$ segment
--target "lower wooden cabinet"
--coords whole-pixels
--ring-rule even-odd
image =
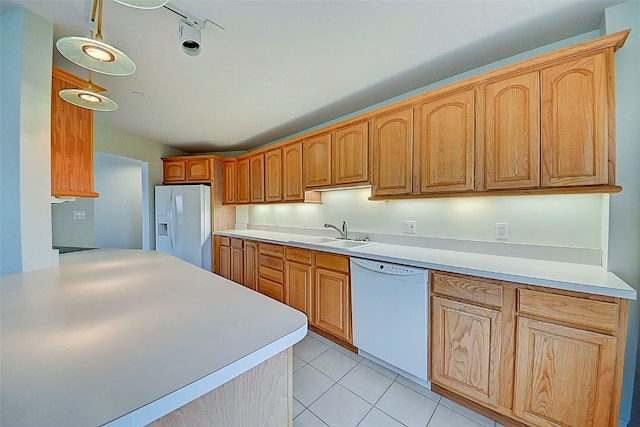
[[[285,303],[290,306],[306,314],[308,319],[312,319],[312,254],[311,250],[290,247],[286,247],[285,250],[285,296]]]
[[[257,243],[252,241],[244,241],[244,285],[249,288],[253,290],[257,290],[258,276],[258,254]]]
[[[431,271],[431,330],[430,375],[434,390],[464,403],[476,410],[480,407],[499,421],[504,416],[529,426],[542,427],[617,427],[620,399],[627,316],[627,301],[623,299],[591,295],[478,278],[456,274]]]
[[[257,291],[280,302],[285,302],[284,273],[284,250],[283,246],[260,242],[258,245],[258,276]]]
[[[316,252],[315,257],[314,277],[313,286],[314,300],[313,325],[325,331],[350,343],[352,342],[350,281],[349,270],[349,258],[345,256]]]
[[[244,284],[244,241],[241,239],[237,239],[231,238],[231,252],[230,279],[237,283]]]

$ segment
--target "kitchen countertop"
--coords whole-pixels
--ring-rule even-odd
[[[1,368],[0,426],[63,426],[133,426],[144,425],[178,408],[290,347],[307,335],[307,320],[305,315],[273,300],[162,252],[133,250],[98,250],[61,255],[59,267],[1,277]]]
[[[381,243],[375,243],[352,249],[334,248],[314,243],[314,236],[248,229],[217,231],[214,234],[288,245],[342,254],[352,257],[369,259],[425,268],[433,269],[539,286],[635,300],[637,296],[634,289],[618,277],[600,266],[484,254]]]

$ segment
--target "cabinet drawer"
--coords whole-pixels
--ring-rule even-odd
[[[584,298],[554,294],[526,289],[519,289],[518,307],[519,313],[539,316],[549,319],[603,331],[614,332],[617,328],[619,320],[619,307],[616,303],[592,300]]]
[[[284,271],[284,262],[282,258],[277,258],[269,255],[259,254],[259,265],[261,269],[264,267],[269,268],[280,271],[280,272]]]
[[[232,248],[239,249],[243,249],[244,245],[244,240],[241,239],[231,238],[231,242],[230,245]]]
[[[268,267],[260,266],[259,270],[259,274],[260,278],[265,278],[281,284],[284,283],[284,272],[281,270],[273,269]]]
[[[311,263],[311,252],[310,250],[291,247],[286,247],[285,252],[286,256],[285,257],[287,261],[291,261],[296,262],[303,264],[310,265]]]
[[[228,237],[220,236],[220,244],[223,246],[231,246],[231,242],[230,244],[231,239]]]
[[[503,286],[488,280],[474,277],[433,271],[431,277],[431,282],[432,292],[440,295],[447,296],[466,301],[494,307],[502,307],[503,301]]]
[[[321,252],[315,252],[315,263],[316,267],[331,270],[347,273],[349,273],[349,258],[345,256],[337,255]]]
[[[284,246],[265,243],[259,243],[259,251],[260,255],[264,254],[273,256],[278,257],[283,257],[283,247]]]
[[[280,302],[284,302],[284,287],[281,283],[277,283],[267,279],[259,278],[258,285],[258,292],[270,297]]]

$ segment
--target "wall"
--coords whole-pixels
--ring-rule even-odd
[[[50,202],[50,104],[53,24],[26,9],[18,9],[0,16],[1,53],[2,127],[0,144],[1,168],[0,174],[2,206],[0,210],[0,271],[1,275],[45,268],[57,265],[57,255],[52,249]]]
[[[617,183],[624,188],[622,193],[610,196],[609,216],[608,269],[620,277],[640,292],[640,180],[638,172],[640,161],[640,86],[638,78],[640,67],[640,2],[632,1],[607,9],[605,15],[605,30],[607,34],[631,28],[632,30],[623,48],[615,54],[616,112],[616,155]],[[623,386],[623,394],[620,419],[631,420],[630,426],[640,426],[640,374],[640,362],[638,358],[639,302],[631,300]]]
[[[57,247],[61,246],[74,247],[81,247],[92,248],[96,247],[95,234],[94,199],[90,198],[78,198],[74,201],[70,201],[58,204],[51,205],[52,230],[52,244]],[[74,211],[85,211],[85,220],[74,220]]]
[[[162,184],[163,176],[163,167],[161,157],[177,156],[187,154],[181,151],[162,145],[151,140],[105,126],[96,121],[94,128],[94,150],[105,153],[120,156],[148,163],[148,180],[147,187],[149,194],[148,205],[148,219],[150,227],[150,232],[146,242],[149,248],[154,249],[155,245],[154,196],[154,186]]]

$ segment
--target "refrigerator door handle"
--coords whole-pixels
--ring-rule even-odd
[[[172,250],[173,252],[174,246],[175,211],[175,201],[174,196],[172,191],[170,196],[168,209],[167,210],[167,225],[169,241]]]

